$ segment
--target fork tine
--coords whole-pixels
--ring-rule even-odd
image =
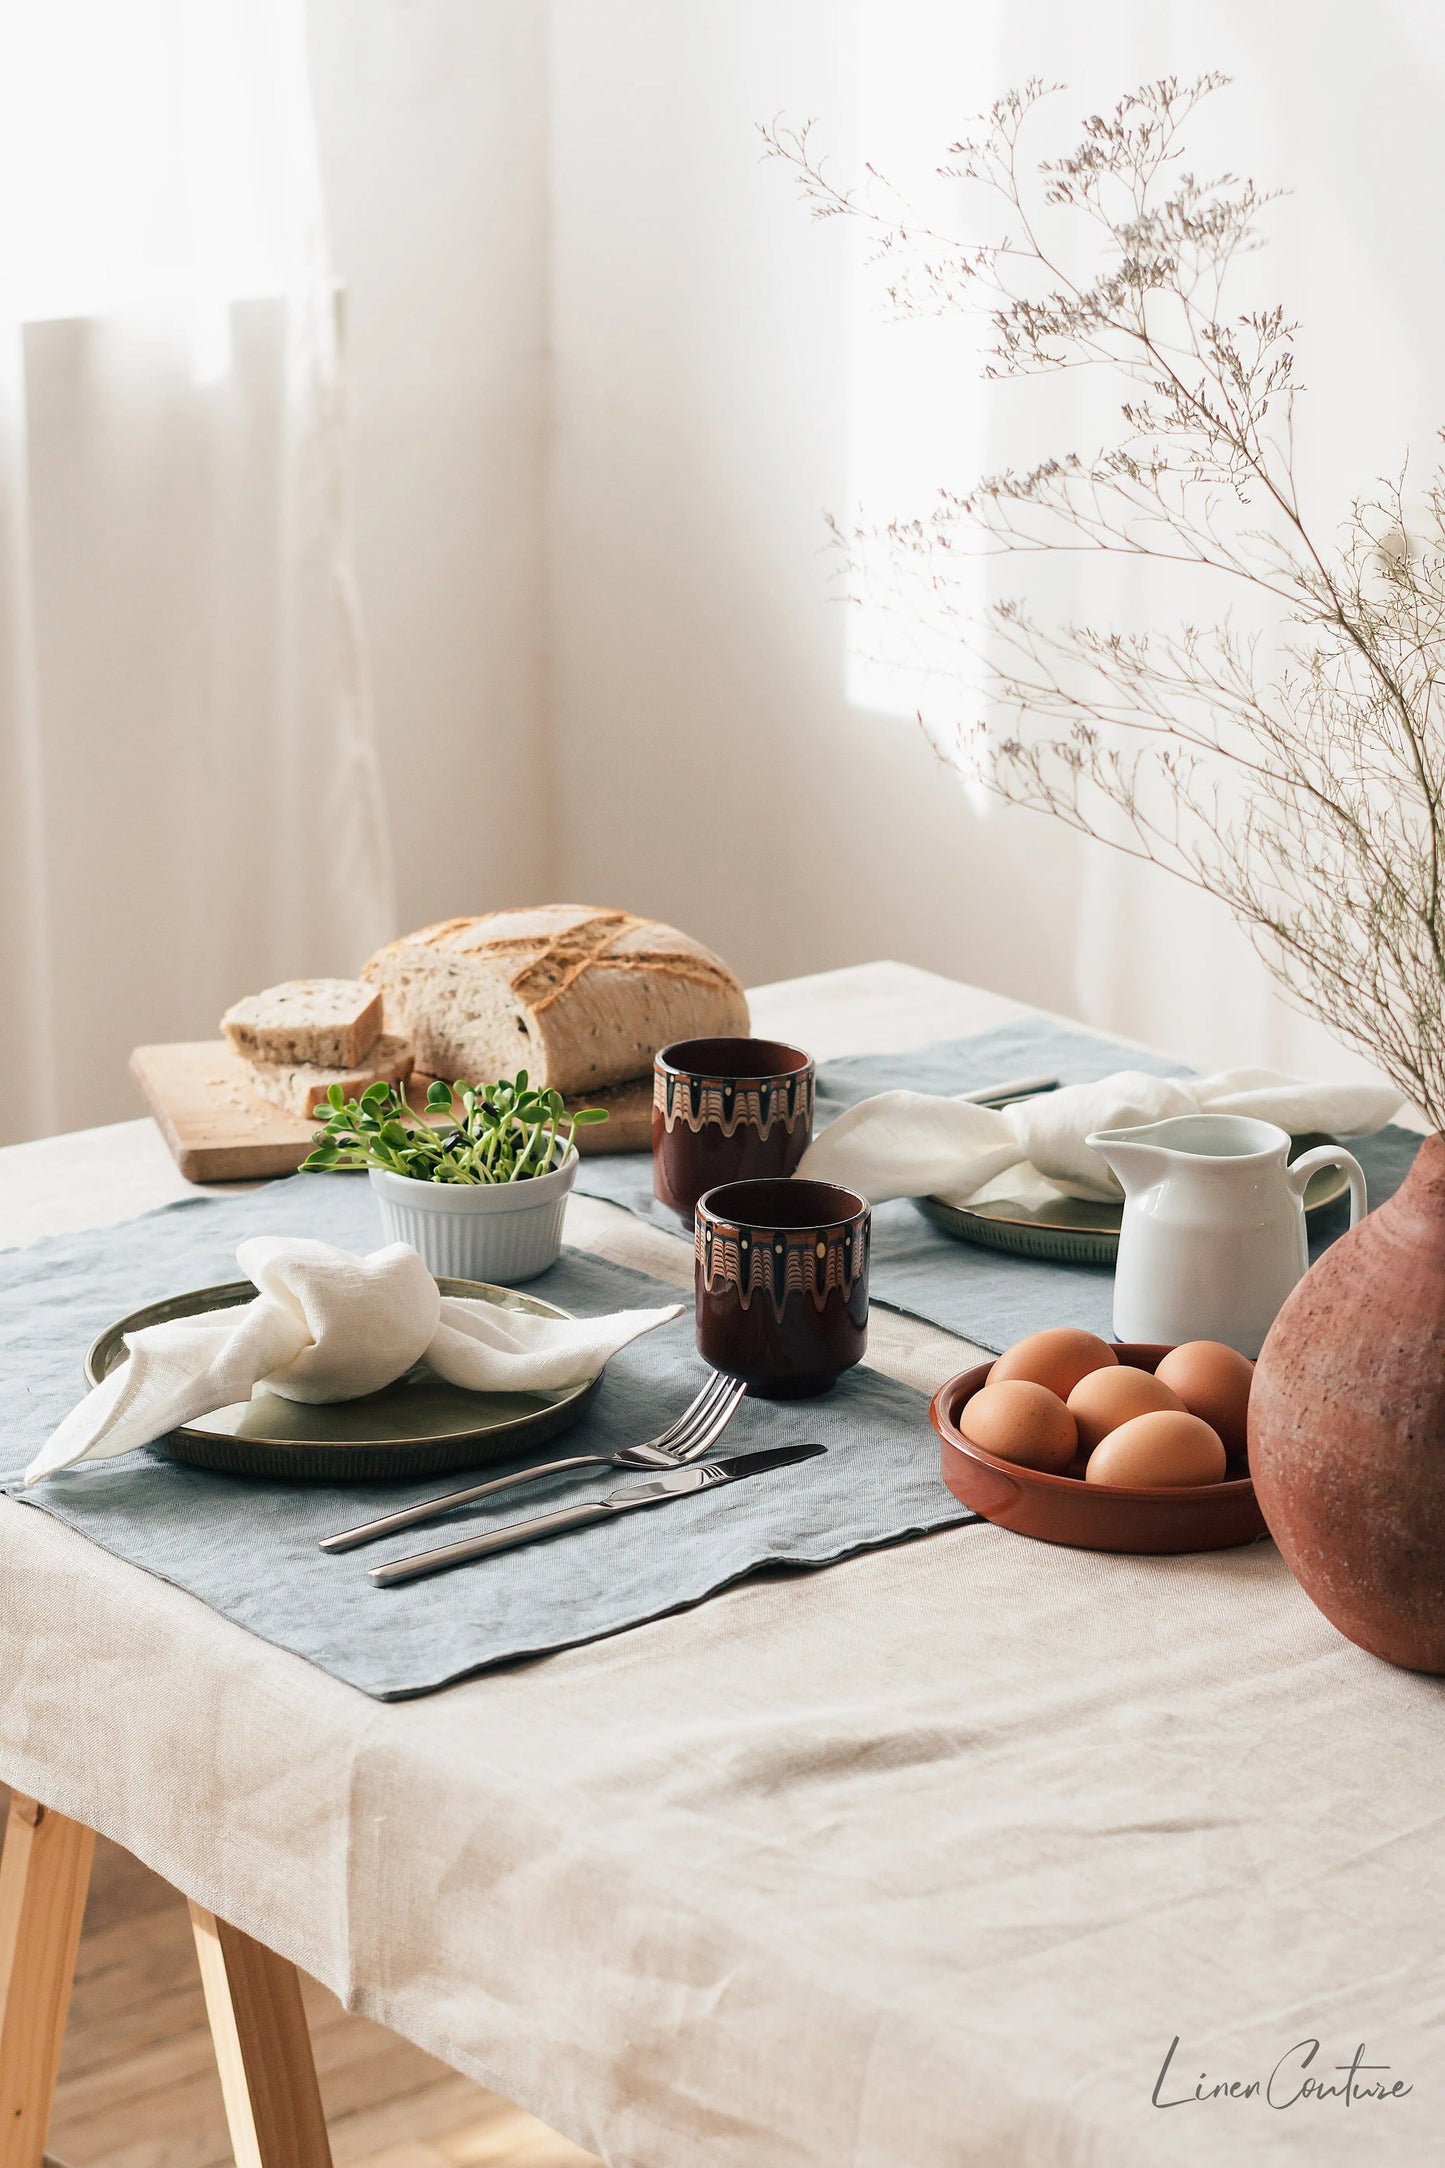
[[[695,1411],[661,1450],[670,1458],[687,1452],[696,1437],[705,1433],[718,1411],[735,1397],[734,1381],[720,1377],[716,1390]]]
[[[669,1457],[679,1462],[693,1460],[708,1449],[730,1422],[744,1396],[745,1387],[742,1381],[728,1380],[726,1391],[711,1410],[707,1420],[696,1428],[686,1439],[675,1442],[668,1450]]]
[[[713,1372],[694,1399],[666,1431],[646,1442],[655,1449],[668,1449],[684,1434],[689,1434],[698,1421],[705,1421],[713,1403],[726,1391],[731,1382],[719,1372]]]
[[[694,1398],[666,1430],[647,1442],[660,1446],[669,1442],[693,1420],[697,1412],[715,1393],[719,1382],[720,1373],[713,1373],[704,1384]]]

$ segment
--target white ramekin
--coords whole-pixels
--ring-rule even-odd
[[[476,1186],[421,1181],[376,1168],[368,1171],[388,1240],[411,1243],[434,1275],[510,1285],[536,1276],[555,1263],[560,1253],[567,1198],[576,1178],[579,1162],[575,1146],[561,1166],[549,1174],[520,1181]]]

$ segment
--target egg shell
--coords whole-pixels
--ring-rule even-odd
[[[989,1373],[989,1385],[1010,1380],[1022,1380],[1044,1386],[1065,1402],[1079,1381],[1086,1375],[1101,1368],[1117,1366],[1118,1359],[1113,1349],[1097,1336],[1077,1328],[1053,1328],[1034,1333],[1017,1342],[999,1357]]]
[[[1242,1455],[1246,1452],[1246,1415],[1254,1368],[1253,1362],[1227,1345],[1211,1341],[1197,1341],[1178,1345],[1158,1363],[1156,1375],[1173,1389],[1184,1407],[1214,1427],[1229,1454]]]
[[[991,1380],[963,1406],[959,1419],[960,1428],[969,1441],[998,1458],[1047,1472],[1061,1472],[1070,1466],[1077,1448],[1077,1428],[1063,1400],[1044,1386],[1025,1380],[1005,1380],[995,1385]]]
[[[1226,1455],[1218,1434],[1205,1421],[1185,1411],[1156,1411],[1136,1416],[1108,1434],[1090,1456],[1084,1473],[1087,1482],[1116,1487],[1139,1488],[1175,1488],[1223,1481],[1226,1471]]]
[[[1080,1445],[1091,1452],[1107,1434],[1139,1415],[1163,1410],[1178,1411],[1184,1404],[1168,1384],[1149,1372],[1130,1365],[1118,1364],[1113,1368],[1098,1369],[1082,1378],[1068,1397],[1067,1405],[1076,1422]]]

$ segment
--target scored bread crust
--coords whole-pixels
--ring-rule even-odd
[[[646,1074],[658,1047],[676,1038],[739,1035],[749,1029],[746,999],[738,979],[715,954],[676,929],[623,911],[576,905],[549,905],[446,920],[386,945],[363,966],[362,977],[382,989],[387,1029],[403,1033],[413,1043],[421,1070],[450,1080],[489,1082],[526,1068],[530,1080],[572,1095]]]
[[[409,1077],[415,1065],[414,1049],[400,1036],[384,1034],[377,1039],[359,1065],[341,1066],[260,1061],[238,1056],[248,1087],[275,1105],[304,1118],[314,1114],[333,1084],[339,1084],[348,1100],[357,1097],[372,1081],[400,1082]]]

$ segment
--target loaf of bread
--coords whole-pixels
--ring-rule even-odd
[[[354,979],[309,979],[283,983],[234,1004],[222,1018],[221,1028],[234,1053],[252,1061],[279,1064],[317,1064],[351,1069],[370,1052],[382,1030],[382,1001],[377,989]]]
[[[360,1064],[331,1066],[310,1063],[257,1061],[241,1055],[240,1061],[248,1087],[275,1105],[304,1118],[315,1114],[333,1084],[340,1085],[347,1099],[355,1098],[373,1081],[399,1082],[411,1075],[415,1064],[412,1046],[398,1036],[384,1034],[377,1039]]]
[[[451,1080],[488,1082],[526,1068],[530,1079],[572,1096],[648,1073],[656,1049],[675,1038],[740,1035],[749,1029],[746,999],[737,978],[714,953],[673,928],[617,910],[553,905],[450,920],[392,942],[363,966],[363,978],[383,992],[386,1027],[411,1041],[421,1070]]]

